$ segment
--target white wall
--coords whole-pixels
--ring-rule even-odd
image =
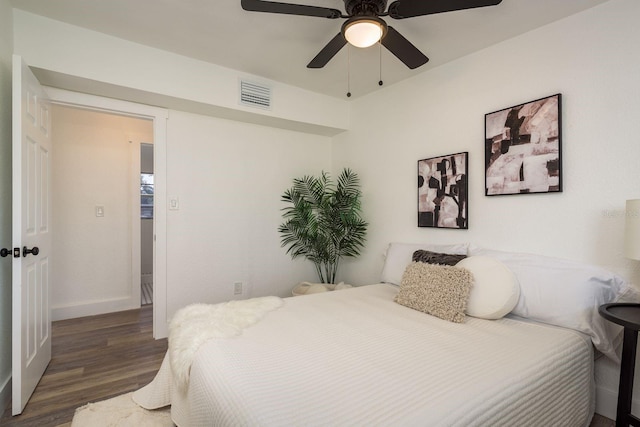
[[[633,0],[614,0],[603,5],[487,49],[354,101],[352,115],[352,130],[334,139],[334,171],[348,165],[361,174],[365,195],[365,213],[371,223],[368,248],[363,259],[350,265],[346,278],[359,284],[378,280],[384,247],[390,240],[447,242],[463,241],[510,250],[535,252],[593,262],[610,268],[637,282],[634,263],[625,261],[622,255],[623,215],[625,199],[640,197],[640,170],[637,166],[640,150],[636,129],[640,106],[640,52],[637,48],[640,32],[635,18],[640,12],[640,3]],[[484,114],[559,92],[563,95],[563,152],[564,192],[560,194],[484,197]],[[417,160],[454,153],[470,151],[469,231],[417,228]]]
[[[175,111],[170,111],[167,127],[167,196],[179,198],[179,210],[169,210],[167,220],[167,302],[167,314],[169,319],[177,309],[191,302],[218,302],[230,299],[269,295],[289,295],[294,285],[315,275],[313,267],[309,262],[292,262],[280,245],[278,226],[282,221],[280,195],[292,185],[292,178],[331,169],[331,138],[241,123]],[[244,282],[245,294],[237,296],[233,294],[233,282]]]
[[[270,185],[266,208],[279,203],[279,197],[294,176],[331,169],[331,140],[327,137],[348,128],[349,107],[346,101],[307,91],[278,82],[268,82],[273,88],[273,110],[267,111],[238,105],[237,89],[240,78],[263,80],[243,73],[144,46],[14,9],[14,51],[33,67],[37,67],[38,76],[53,76],[52,80],[42,82],[51,86],[68,88],[72,79],[90,94],[97,87],[104,95],[162,106],[180,106],[179,111],[201,111],[223,117],[237,117],[236,121],[219,119],[235,130],[222,132],[223,140],[229,142],[214,159],[232,170],[215,183],[235,184],[247,191],[249,184],[224,182],[243,167],[231,166],[239,157],[233,144],[238,142],[236,133],[246,133],[245,129],[252,129],[251,136],[240,145],[260,140],[259,149],[266,151],[263,162],[285,162],[268,172],[267,182],[259,170],[249,170],[241,179],[255,181],[254,185]],[[299,273],[310,268],[304,263],[292,263],[280,248],[277,230],[280,213],[278,204],[274,213],[267,213],[269,228],[265,223],[261,213],[248,225],[235,222],[220,228],[227,234],[224,240],[236,244],[229,231],[260,224],[253,234],[243,233],[244,246],[252,247],[254,241],[261,242],[268,231],[270,248],[265,265],[258,261],[254,278],[262,284],[254,285],[253,263],[226,262],[230,251],[220,248],[221,262],[227,272],[220,280],[226,287],[216,292],[184,291],[185,282],[181,275],[186,270],[193,270],[192,259],[201,259],[192,253],[207,235],[208,229],[182,230],[193,226],[193,220],[175,228],[173,223],[167,223],[167,230],[174,235],[166,244],[170,254],[166,265],[159,266],[171,276],[167,285],[168,299],[174,307],[203,298],[208,301],[229,299],[228,286],[236,281],[245,281],[250,285],[243,296],[253,295],[252,288],[259,293],[282,293],[300,278],[309,279],[309,275]],[[187,150],[198,149],[200,134],[186,142],[185,136],[200,133],[201,126],[191,127],[190,119],[173,126],[171,117],[167,123],[167,131],[172,133],[169,142],[168,179],[172,188],[188,187],[193,170],[188,162],[175,167],[175,162],[186,156],[194,156]],[[218,264],[216,270],[205,269],[201,275],[191,272],[186,275],[188,279],[198,276],[194,289],[220,269]],[[223,198],[225,206],[245,199],[239,191]],[[282,146],[282,141],[302,141],[291,150]],[[207,121],[207,117],[190,114],[194,121]],[[179,214],[169,212],[174,218],[185,216],[182,208]],[[248,123],[267,123],[274,127],[266,127]],[[207,140],[218,132],[212,131],[204,136]],[[241,204],[238,208],[242,215],[247,207]],[[192,243],[186,239],[187,234],[196,238]],[[274,284],[270,292],[264,283]],[[280,282],[289,272],[292,277]],[[210,266],[210,253],[205,264]],[[235,221],[239,215],[229,215]],[[294,156],[290,160],[288,150]],[[306,133],[296,132],[303,128]]]
[[[302,280],[313,280],[315,273],[312,265],[304,261],[292,262],[281,246],[277,229],[282,220],[280,196],[292,183],[292,178],[331,169],[331,138],[171,110],[166,123],[166,179],[168,196],[178,198],[180,210],[167,210],[167,204],[156,205],[156,212],[167,215],[166,238],[167,262],[157,266],[166,272],[166,314],[158,318],[160,335],[166,334],[166,323],[177,309],[194,302],[214,302],[272,294],[287,296],[295,285]],[[234,282],[244,282],[244,292],[240,295],[233,295]]]
[[[167,196],[179,198],[179,210],[169,210],[167,221],[167,283],[167,314],[169,319],[177,309],[191,302],[218,302],[236,298],[256,297],[272,294],[286,297],[297,282],[311,279],[316,275],[310,262],[293,262],[281,247],[277,228],[282,221],[280,196],[292,183],[292,179],[307,174],[317,174],[331,168],[331,138],[241,123],[176,111],[170,111],[167,127]],[[233,296],[233,282],[243,282],[245,287],[244,295]]]
[[[30,66],[54,72],[51,81],[40,81],[46,85],[188,111],[204,112],[259,123],[269,123],[275,126],[294,129],[305,128],[325,134],[334,134],[348,128],[348,102],[281,83],[271,81],[234,70],[149,47],[39,16],[16,9],[14,13],[15,26],[15,52],[21,55]],[[260,83],[267,83],[272,89],[273,95],[272,110],[247,107],[239,104],[238,87],[241,78]],[[64,87],[65,75],[81,77],[84,81],[80,83],[82,87]],[[105,90],[104,83],[112,85]],[[90,81],[102,83],[92,85]],[[131,99],[137,95],[141,99]]]
[[[53,249],[56,256],[56,265],[53,271],[52,316],[53,320],[134,308],[140,304],[139,293],[132,292],[132,250],[134,206],[132,201],[139,196],[139,173],[140,141],[153,141],[153,133],[151,121],[55,105],[52,109],[54,154],[52,171],[54,196],[53,209]],[[97,206],[104,206],[104,217],[98,217],[95,210]]]
[[[11,229],[11,107],[11,89],[13,38],[13,26],[11,8],[8,0],[0,0],[0,101],[0,154],[0,248],[10,248],[12,244]],[[0,258],[0,349],[0,408],[5,408],[10,397],[11,361],[11,258]]]
[[[149,173],[154,174],[154,154],[153,141],[147,141],[146,143],[142,144],[141,149],[141,165],[140,169],[141,173]]]
[[[146,283],[153,284],[153,219],[141,219],[141,277],[142,283]]]
[[[637,24],[640,2],[633,0],[613,0],[607,3],[448,64],[353,102],[352,130],[335,138],[333,157],[334,172],[347,165],[360,173],[364,188],[364,213],[370,224],[367,249],[361,258],[344,265],[342,280],[355,283],[371,283],[379,280],[385,246],[391,241],[422,242],[469,242],[497,249],[538,253],[585,261],[607,267],[636,284],[640,284],[639,263],[625,259],[622,254],[625,199],[640,198],[640,146],[637,129],[640,115],[640,28]],[[562,93],[564,192],[560,194],[484,197],[484,114],[553,94]],[[417,228],[417,160],[456,152],[469,151],[469,231]],[[604,379],[615,396],[618,374],[614,365]]]

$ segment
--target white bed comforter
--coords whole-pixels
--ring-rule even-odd
[[[464,324],[454,324],[393,303],[397,287],[379,284],[340,291],[286,299],[283,307],[269,313],[258,323],[244,330],[241,336],[212,340],[202,345],[194,359],[187,393],[171,390],[170,369],[166,362],[156,378],[154,393],[170,395],[173,421],[181,427],[196,426],[557,426],[588,426],[593,412],[593,355],[591,342],[578,332],[508,318],[492,321],[467,317]]]

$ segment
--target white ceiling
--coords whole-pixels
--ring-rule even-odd
[[[378,89],[380,69],[380,50],[378,46],[365,49],[350,48],[350,72],[346,46],[323,69],[307,69],[306,65],[340,29],[343,20],[249,12],[243,11],[238,0],[12,0],[12,5],[16,8],[139,43],[325,94],[346,99],[348,80],[350,74],[350,89],[354,98]],[[382,50],[382,78],[386,86],[468,54],[602,3],[609,0],[504,0],[497,6],[398,20],[384,19],[430,58],[429,63],[415,70],[410,70],[386,50]],[[294,3],[322,6],[344,10],[344,0],[290,0]],[[522,63],[526,63],[526,52],[504,52]]]

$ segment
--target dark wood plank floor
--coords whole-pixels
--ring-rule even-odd
[[[19,426],[28,427],[67,426],[71,421],[76,408],[90,402],[102,400],[135,390],[150,382],[159,368],[167,348],[167,340],[154,340],[152,336],[152,305],[140,309],[89,317],[54,322],[52,326],[52,360],[21,416],[12,417],[10,408],[6,409],[0,419],[0,425],[6,427]]]
[[[153,340],[152,335],[152,306],[145,306],[140,309],[104,315],[54,322],[52,327],[53,339],[53,356],[51,362],[22,415],[11,418],[11,409],[7,408],[0,419],[0,427],[68,427],[76,408],[90,402],[100,401],[137,389],[151,381],[159,368],[167,348],[167,340]],[[614,427],[614,422],[596,414],[590,427]]]

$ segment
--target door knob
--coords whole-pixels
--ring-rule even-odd
[[[4,257],[9,256],[12,252],[12,250],[10,249],[9,249],[4,248],[0,249],[0,257]],[[16,258],[20,258],[20,248],[18,247],[14,248],[13,249],[13,257]]]
[[[31,254],[35,256],[39,254],[39,248],[34,246],[32,249],[29,249],[25,246],[23,246],[22,254],[24,258],[25,257],[29,254]]]

